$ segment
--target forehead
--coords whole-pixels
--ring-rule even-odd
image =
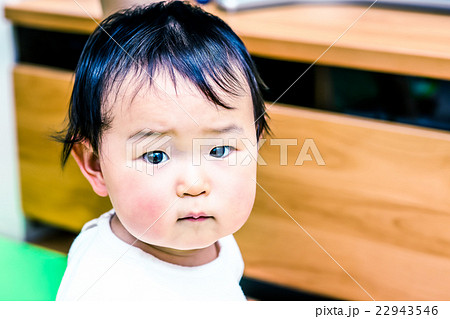
[[[105,105],[108,112],[112,117],[112,125],[118,124],[123,125],[125,121],[127,126],[149,124],[163,126],[179,126],[183,124],[212,125],[223,122],[246,122],[253,120],[253,105],[249,87],[243,76],[238,73],[239,82],[232,94],[226,92],[217,85],[214,86],[215,92],[229,109],[214,104],[191,82],[175,73],[175,82],[166,71],[155,75],[150,79],[145,79],[129,74],[120,85],[115,86],[107,98]]]

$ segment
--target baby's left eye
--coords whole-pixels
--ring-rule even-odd
[[[210,155],[217,158],[222,158],[228,156],[230,152],[234,149],[232,146],[217,146],[219,147],[215,147],[210,151]]]

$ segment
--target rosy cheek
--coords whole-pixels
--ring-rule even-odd
[[[137,193],[134,197],[134,201],[129,203],[133,209],[134,213],[143,217],[147,220],[155,220],[169,208],[168,199],[166,199],[166,194],[161,191],[158,192],[148,191]]]
[[[114,205],[121,208],[119,213],[122,217],[124,223],[129,231],[135,236],[140,235],[146,231],[146,235],[150,233],[156,234],[161,232],[159,225],[163,222],[163,217],[167,212],[170,207],[170,200],[167,193],[163,191],[165,186],[161,186],[155,180],[153,184],[149,178],[137,178],[130,179],[125,183],[121,189],[129,190],[121,193],[119,201]]]
[[[240,185],[241,187],[241,192],[240,192],[236,194],[236,199],[234,200],[238,201],[240,210],[241,210],[243,215],[250,212],[253,206],[254,201],[255,197],[255,189],[254,184],[248,184],[244,185]]]
[[[235,171],[232,172],[225,175],[221,183],[221,189],[225,191],[221,194],[227,197],[226,200],[236,211],[239,211],[241,216],[246,216],[251,211],[255,196],[255,184],[256,174],[253,167],[236,167]],[[240,218],[236,216],[238,220]]]

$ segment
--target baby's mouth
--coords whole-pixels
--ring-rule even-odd
[[[188,214],[187,216],[177,219],[180,221],[186,220],[187,221],[197,222],[204,221],[210,219],[214,219],[214,217],[213,216],[209,216],[205,214],[201,213],[199,214]]]

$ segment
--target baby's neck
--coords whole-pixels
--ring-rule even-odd
[[[180,250],[148,244],[137,239],[127,231],[115,214],[114,214],[110,222],[111,230],[118,238],[127,243],[141,249],[157,258],[166,262],[183,266],[193,267],[194,266],[199,266],[210,262],[217,258],[219,253],[219,246],[217,242],[214,244],[205,248],[189,250]]]

